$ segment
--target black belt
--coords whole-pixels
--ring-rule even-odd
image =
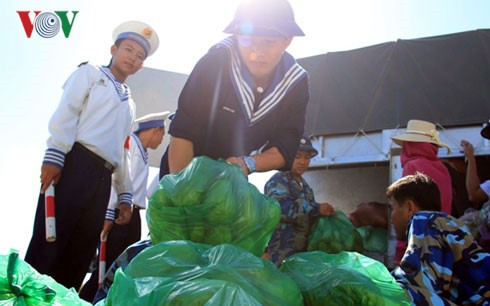
[[[87,148],[81,144],[77,142],[75,142],[73,146],[73,149],[79,149],[82,151],[86,152],[92,159],[94,161],[99,165],[105,168],[111,172],[112,173],[113,172],[115,167],[110,163]]]

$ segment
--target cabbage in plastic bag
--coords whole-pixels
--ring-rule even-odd
[[[212,246],[180,240],[164,242],[146,249],[136,256],[124,270],[118,268],[114,282],[106,299],[96,305],[108,305],[129,306],[142,305],[146,306],[157,305],[282,305],[303,305],[302,297],[297,285],[292,279],[282,273],[271,263],[235,246],[227,244]]]
[[[307,251],[321,251],[334,254],[343,251],[348,251],[363,252],[363,243],[359,233],[350,220],[342,211],[337,211],[331,216],[322,216],[313,224],[311,233],[308,240]]]
[[[258,256],[262,255],[274,230],[280,219],[280,207],[277,201],[260,193],[255,186],[248,182],[240,167],[222,160],[215,160],[203,156],[194,158],[188,166],[179,173],[167,175],[162,178],[157,189],[150,199],[147,212],[147,223],[150,231],[150,235],[153,245],[163,241],[182,240],[189,240],[200,243],[215,245],[223,243],[229,243],[242,247]]]
[[[0,305],[5,306],[45,306],[49,305],[58,306],[77,306],[92,305],[79,298],[77,293],[73,288],[69,289],[58,283],[51,277],[39,273],[27,263],[19,258],[18,252],[14,250],[10,250],[9,256],[0,255]]]
[[[279,269],[296,281],[302,293],[305,305],[360,306],[397,306],[410,305],[407,295],[382,263],[356,252],[341,252],[337,254],[329,254],[319,251],[294,254],[285,260]]]

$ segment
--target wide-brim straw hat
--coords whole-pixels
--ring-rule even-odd
[[[448,149],[448,152],[452,152],[451,151],[448,145],[440,141],[438,132],[434,123],[421,120],[409,120],[407,126],[405,133],[400,135],[391,137],[394,142],[402,147],[404,141],[416,142],[420,142],[433,143],[439,147]]]

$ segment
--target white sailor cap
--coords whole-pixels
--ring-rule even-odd
[[[164,111],[166,112],[152,113],[148,114],[141,117],[135,120],[135,124],[137,124],[136,132],[138,132],[144,129],[146,129],[158,127],[164,127],[165,125],[164,121],[168,116],[170,112],[168,111]]]
[[[154,29],[145,23],[138,21],[128,21],[123,23],[116,28],[113,33],[113,38],[114,42],[115,42],[121,39],[129,39],[134,41],[142,46],[146,53],[147,57],[153,54],[157,50],[159,43],[158,36]]]

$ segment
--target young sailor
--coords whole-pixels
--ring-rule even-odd
[[[105,263],[106,267],[110,267],[112,263],[127,247],[141,239],[141,225],[140,210],[147,208],[147,186],[149,171],[149,165],[147,148],[156,149],[161,144],[165,131],[165,120],[169,113],[169,111],[157,113],[151,113],[136,119],[137,128],[131,135],[128,149],[130,164],[130,173],[133,190],[133,211],[132,216],[128,224],[122,224],[118,221],[114,222],[119,213],[119,209],[117,209],[117,196],[114,189],[112,190],[103,229],[101,233],[101,239],[106,241]],[[92,273],[91,277],[83,286],[80,292],[80,297],[91,303],[98,287],[99,266]]]
[[[168,149],[161,161],[160,176],[181,170],[195,157],[204,155],[215,159],[222,158],[239,165],[246,176],[255,171],[261,172],[276,169],[289,170],[293,163],[304,128],[306,107],[309,99],[309,86],[307,73],[286,50],[294,36],[305,36],[295,21],[292,8],[287,0],[249,0],[243,2],[238,8],[233,20],[224,31],[232,35],[211,48],[207,54],[197,63],[187,81],[179,98],[177,111],[168,130],[172,137]]]
[[[131,214],[132,189],[124,147],[124,142],[130,134],[134,118],[134,107],[129,88],[125,83],[127,77],[135,73],[142,68],[144,60],[157,50],[159,39],[153,28],[143,22],[129,21],[116,28],[113,34],[114,43],[110,49],[112,57],[109,66],[97,66],[89,63],[79,66],[66,81],[61,100],[49,123],[50,136],[47,142],[48,146],[41,169],[41,194],[39,198],[31,241],[24,259],[39,272],[50,276],[67,288],[74,287],[77,291],[85,276],[99,239],[110,194],[112,173],[114,173],[119,205],[123,217]],[[45,216],[44,193],[50,184],[54,184],[55,194],[55,211],[57,236],[55,242],[47,242],[45,238]]]

